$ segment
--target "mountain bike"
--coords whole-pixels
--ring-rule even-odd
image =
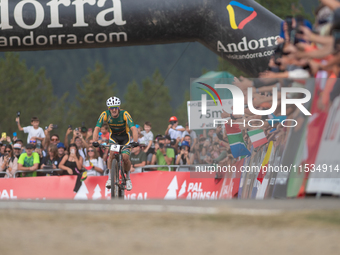
[[[108,148],[110,149],[110,153],[114,153],[115,155],[114,160],[113,158],[110,171],[111,183],[111,199],[114,198],[124,198],[124,195],[126,187],[126,173],[125,173],[123,164],[124,164],[122,156],[122,151],[123,147],[126,148],[132,148],[133,146],[129,144],[129,145],[108,144],[110,145],[102,144],[104,145],[98,145],[102,148]]]

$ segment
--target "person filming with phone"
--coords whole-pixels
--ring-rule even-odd
[[[10,176],[8,177],[13,177],[16,171],[17,171],[18,163],[18,158],[13,155],[13,150],[11,145],[6,145],[5,149],[5,153],[4,155],[0,157],[0,171],[4,171]]]
[[[186,131],[185,130],[184,126],[178,125],[178,120],[176,116],[172,116],[169,120],[170,124],[168,126],[167,130],[165,131],[165,135],[170,135],[170,138],[173,139],[182,138],[182,132]]]
[[[73,143],[74,144],[70,144],[68,150],[68,154],[65,154],[60,163],[59,164],[59,168],[63,170],[61,175],[76,175],[79,173],[83,166],[83,160],[82,156],[80,156],[77,145]]]
[[[165,138],[163,137],[159,137],[156,144],[155,145],[155,152],[152,158],[152,163],[150,164],[154,165],[156,164],[159,165],[172,165],[174,160],[175,156],[174,150],[165,146]],[[157,170],[164,171],[168,171],[168,167],[158,167]]]
[[[24,133],[28,133],[27,142],[28,143],[30,143],[30,141],[32,138],[36,140],[40,144],[44,140],[45,136],[44,130],[40,127],[39,126],[39,119],[36,117],[32,117],[31,120],[31,126],[21,127],[20,123],[20,119],[19,115],[16,119],[17,124],[18,128],[20,131],[24,131]]]

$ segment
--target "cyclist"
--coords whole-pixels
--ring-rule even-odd
[[[93,134],[94,146],[98,146],[98,136],[102,126],[104,122],[107,122],[110,128],[110,143],[118,144],[124,146],[122,149],[122,155],[124,163],[124,167],[126,174],[126,190],[132,190],[132,184],[130,178],[130,172],[131,164],[129,156],[130,154],[130,149],[123,145],[128,145],[130,142],[130,136],[129,131],[131,130],[134,141],[138,141],[138,133],[133,121],[130,115],[126,110],[120,109],[121,102],[118,97],[110,97],[106,102],[108,109],[101,114],[98,120],[95,128]],[[111,169],[112,161],[114,157],[114,153],[110,153],[108,160],[108,168]],[[109,178],[105,186],[109,189],[111,188],[111,174],[109,174]]]

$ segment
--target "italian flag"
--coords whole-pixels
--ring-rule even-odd
[[[256,148],[262,145],[267,143],[268,141],[262,129],[256,129],[258,130],[254,130],[248,131],[248,133],[249,137],[252,143],[254,148]]]

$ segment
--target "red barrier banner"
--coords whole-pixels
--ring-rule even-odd
[[[108,176],[89,177],[83,182],[77,193],[73,192],[76,180],[76,176],[49,176],[47,177],[7,178],[0,179],[0,199],[94,199],[110,199],[110,191],[104,187]],[[160,172],[156,171],[147,173],[131,174],[131,180],[133,184],[133,190],[125,192],[125,199],[132,200],[141,199],[197,199],[219,199],[222,186],[222,181],[216,184],[214,178],[191,178],[189,172]]]

